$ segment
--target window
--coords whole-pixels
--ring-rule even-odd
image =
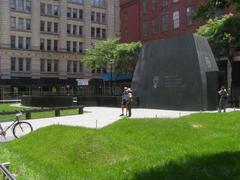
[[[54,72],[58,72],[58,60],[54,60]]]
[[[57,5],[53,5],[53,15],[58,16],[59,12],[58,14],[58,9],[59,9]]]
[[[76,73],[77,71],[77,61],[73,61],[73,72]]]
[[[31,38],[30,37],[26,37],[26,49],[30,49],[31,47]]]
[[[173,28],[176,29],[180,27],[179,18],[179,11],[174,11],[173,14]]]
[[[16,36],[12,36],[10,37],[11,43],[11,48],[16,48]]]
[[[67,72],[71,72],[71,66],[72,62],[70,61],[68,61],[67,64]]]
[[[91,37],[95,37],[95,28],[93,26],[91,29]]]
[[[158,33],[159,29],[158,19],[156,18],[155,17],[152,21],[152,32],[154,33]]]
[[[74,41],[73,44],[73,52],[76,52],[77,50],[77,42]]]
[[[79,64],[79,72],[83,72],[83,65],[80,61]]]
[[[52,12],[52,4],[47,4],[47,14],[49,15],[53,15]]]
[[[22,18],[18,18],[18,29],[23,30],[24,28],[24,19]]]
[[[79,26],[79,36],[82,36],[83,34],[83,27],[81,26]]]
[[[77,33],[77,26],[75,25],[73,25],[73,35],[76,35]]]
[[[125,28],[124,31],[124,36],[127,37],[128,37],[128,28]]]
[[[45,40],[44,39],[40,39],[40,50],[45,50]]]
[[[96,14],[96,22],[99,23],[101,22],[101,15],[98,11]]]
[[[41,72],[44,72],[45,70],[45,61],[46,60],[42,59],[40,61],[40,68]]]
[[[83,17],[83,10],[81,9],[79,9],[79,19],[81,19],[82,21]]]
[[[45,7],[46,7],[45,3],[41,3],[40,7],[41,6],[40,8],[42,9],[40,9],[41,13],[42,14],[46,14],[46,10]]]
[[[23,37],[18,37],[18,48],[22,49],[23,47]]]
[[[58,40],[54,40],[54,51],[57,51],[58,49]]]
[[[175,3],[179,1],[180,0],[173,0],[173,3]]]
[[[27,72],[31,71],[31,59],[30,58],[26,58],[26,70]]]
[[[75,8],[73,8],[73,18],[77,18],[77,9]]]
[[[168,5],[168,0],[161,0],[161,5],[164,7]]]
[[[167,14],[165,15],[163,15],[162,18],[162,31],[164,32],[168,31],[168,19],[169,19]]]
[[[31,30],[31,19],[26,19],[26,30]]]
[[[147,13],[147,0],[143,0],[143,12],[146,13]]]
[[[70,18],[71,18],[71,8],[67,8],[67,17]]]
[[[128,12],[126,10],[124,13],[124,20],[127,21],[128,21]]]
[[[16,71],[16,58],[15,57],[11,57],[11,71]]]
[[[51,39],[48,39],[47,42],[47,50],[49,50],[50,52],[51,48]]]
[[[16,0],[10,0],[10,8],[15,10],[16,8]]]
[[[106,22],[106,14],[103,13],[102,16],[102,23],[105,24]]]
[[[18,0],[18,10],[19,10],[23,11],[24,9],[24,0]]]
[[[54,23],[54,32],[57,33],[58,33],[58,23]]]
[[[91,13],[91,21],[95,21],[95,12],[93,10]]]
[[[152,0],[152,10],[156,10],[157,8],[157,0]]]
[[[83,51],[83,43],[81,42],[79,42],[79,52],[82,53]]]
[[[23,70],[23,58],[19,58],[18,61],[18,71],[22,72]]]
[[[97,38],[101,38],[101,29],[100,28],[96,28],[96,36]]]
[[[67,41],[67,51],[71,51],[71,42],[69,41]]]
[[[10,20],[10,27],[14,29],[16,29],[16,17],[11,17]]]
[[[44,32],[45,30],[45,22],[44,21],[40,21],[40,31]]]
[[[192,25],[193,23],[194,12],[193,7],[187,7],[186,11],[187,15],[187,25]]]
[[[106,6],[105,0],[91,0],[91,5],[97,7],[105,8]]]
[[[67,34],[71,34],[71,25],[69,24],[67,24]]]
[[[102,39],[106,39],[106,29],[102,29]]]
[[[146,36],[148,35],[148,23],[145,21],[143,24],[143,35]]]
[[[52,68],[52,61],[51,60],[47,60],[47,72],[51,72]]]
[[[52,22],[47,22],[47,32],[51,32],[52,30]]]
[[[31,12],[31,1],[30,0],[26,0],[26,4],[25,11],[27,12]]]

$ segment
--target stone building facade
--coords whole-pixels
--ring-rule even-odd
[[[119,0],[27,0],[0,0],[0,91],[0,98],[5,99],[14,93],[27,92],[31,94],[39,92],[50,92],[73,91],[77,89],[77,79],[89,79],[101,77],[102,70],[93,71],[84,67],[81,61],[85,50],[91,47],[97,41],[119,36]]]

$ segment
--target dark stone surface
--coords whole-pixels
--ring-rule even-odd
[[[218,72],[218,68],[209,45],[206,39],[202,37],[194,35],[187,35],[169,39],[151,42],[144,44],[135,71],[132,84],[133,93],[139,97],[140,107],[149,108],[155,108],[179,110],[205,110],[216,109],[217,105]]]
[[[25,106],[40,107],[61,107],[72,106],[73,104],[73,97],[71,96],[22,96],[21,99],[21,104]]]

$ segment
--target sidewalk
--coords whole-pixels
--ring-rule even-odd
[[[42,119],[28,120],[27,121],[31,123],[33,127],[34,131],[40,128],[52,125],[61,125],[76,126],[90,128],[102,128],[119,120],[125,117],[120,117],[121,112],[121,108],[99,107],[85,107],[84,110],[84,114],[78,115],[67,116],[47,118]],[[181,116],[185,116],[194,113],[199,113],[196,111],[174,111],[170,110],[148,109],[133,109],[132,112],[132,117],[130,118],[156,118],[154,117],[163,118],[176,118]],[[7,131],[6,139],[3,138],[5,137],[0,136],[0,142],[4,142],[8,141],[13,140],[15,139],[12,133],[11,129]],[[7,123],[1,123],[3,127],[5,127],[11,123],[9,122],[5,122]],[[234,110],[232,109],[228,109],[228,112]],[[211,112],[215,112],[217,111],[213,111]]]

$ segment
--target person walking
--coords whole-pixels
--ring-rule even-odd
[[[132,113],[132,105],[133,97],[131,88],[128,88],[128,99],[127,106],[128,116],[131,117]]]
[[[128,88],[126,87],[124,87],[124,91],[123,91],[121,99],[122,99],[121,102],[122,115],[121,113],[120,116],[124,116],[124,108],[126,108],[126,116],[127,114],[127,110],[128,96]]]
[[[219,89],[218,93],[220,97],[219,102],[219,107],[218,112],[221,112],[223,108],[223,112],[226,112],[226,103],[228,95],[227,91],[223,85],[220,90]]]

